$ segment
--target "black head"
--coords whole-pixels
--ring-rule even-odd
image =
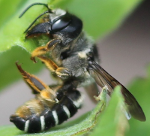
[[[55,35],[59,35],[65,38],[75,39],[81,32],[82,30],[82,21],[80,19],[73,15],[69,13],[62,10],[57,10],[53,12],[52,11],[48,6],[47,4],[39,3],[35,3],[31,5],[21,14],[20,18],[30,7],[31,7],[35,5],[41,5],[45,6],[48,10],[38,16],[31,24],[27,29],[25,32],[27,34],[26,37],[35,36],[39,34],[46,34],[51,36]],[[45,14],[48,14],[48,21],[43,22],[38,24],[33,27],[32,27],[37,20],[38,19]]]

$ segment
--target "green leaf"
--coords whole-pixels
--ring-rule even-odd
[[[0,0],[0,10],[1,8],[0,17],[1,15],[0,24],[0,25],[2,29],[3,25],[5,25],[5,24],[9,19],[10,18],[12,17],[14,13],[18,10],[23,3],[25,3],[25,1],[15,0],[11,1],[10,0],[8,5],[8,0],[7,1],[3,0]],[[2,12],[3,11],[5,12]]]
[[[139,136],[148,136],[150,135],[150,131],[149,127],[150,123],[150,110],[149,106],[150,100],[150,64],[149,67],[147,69],[147,77],[143,77],[135,79],[130,85],[129,90],[133,93],[135,97],[139,102],[146,116],[146,122],[140,122],[136,120],[130,120],[130,130],[127,134],[127,136],[134,136],[132,135]]]
[[[107,108],[105,112],[103,112],[101,116],[98,118],[96,126],[94,130],[92,131],[90,136],[100,136],[98,135],[107,136],[124,136],[127,128],[128,128],[128,122],[126,118],[122,108],[124,105],[124,100],[122,95],[120,91],[121,90],[120,86],[117,86],[115,89],[111,99]]]
[[[77,136],[78,135],[82,135],[88,133],[92,136],[97,136],[98,134],[100,135],[111,136],[116,134],[119,136],[123,136],[127,126],[127,119],[126,119],[124,114],[122,111],[122,105],[124,101],[120,91],[120,87],[118,87],[115,89],[110,102],[108,106],[105,111],[106,99],[106,95],[107,93],[105,89],[104,89],[99,98],[101,100],[97,105],[94,110],[90,112],[71,122],[58,126],[55,128],[53,128],[46,133],[28,134],[26,134],[17,129],[15,126],[6,126],[0,127],[0,135],[15,136],[21,135],[24,136],[28,135],[39,136],[61,136],[68,136],[73,135]],[[94,127],[94,131],[90,131],[93,129]],[[95,126],[96,124],[96,128]]]

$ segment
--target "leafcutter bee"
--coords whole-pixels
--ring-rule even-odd
[[[39,15],[27,29],[25,32],[26,34],[26,39],[34,37],[38,37],[42,35],[46,35],[49,39],[46,45],[37,47],[31,54],[31,58],[34,62],[36,57],[41,60],[59,81],[57,86],[50,87],[46,85],[36,77],[24,71],[21,66],[17,64],[19,70],[28,84],[32,88],[33,92],[36,96],[35,98],[27,102],[17,110],[15,114],[10,117],[10,121],[14,123],[20,130],[27,132],[37,132],[45,130],[63,122],[72,116],[77,112],[77,109],[81,107],[82,98],[80,92],[76,89],[81,86],[85,87],[88,92],[90,87],[97,96],[100,93],[96,86],[98,85],[102,88],[107,85],[108,91],[108,95],[112,96],[111,95],[115,86],[120,85],[122,89],[121,90],[123,96],[127,107],[127,112],[136,119],[145,122],[146,118],[142,109],[134,97],[125,87],[102,68],[98,63],[98,54],[96,46],[94,42],[91,39],[90,40],[82,29],[83,25],[81,19],[61,9],[51,10],[47,4],[41,3],[34,3],[27,8],[21,15],[21,16],[30,8],[35,5],[42,5],[46,7],[47,11]],[[41,22],[35,25],[35,22],[40,18]]]

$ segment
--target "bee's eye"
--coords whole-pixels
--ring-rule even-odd
[[[69,25],[71,21],[72,18],[71,17],[69,14],[66,14],[60,17],[60,18],[53,22],[52,27],[52,31],[54,32],[59,31],[63,29]]]

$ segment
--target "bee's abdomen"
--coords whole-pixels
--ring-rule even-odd
[[[59,103],[55,104],[51,109],[47,108],[39,115],[35,115],[37,114],[35,113],[31,115],[25,119],[22,118],[16,115],[12,115],[9,120],[15,124],[17,128],[28,133],[33,133],[38,132],[49,129],[50,128],[62,123],[68,119],[69,118],[73,116],[81,106],[82,102],[82,97],[79,91],[76,90],[68,92],[62,99],[61,99]]]

